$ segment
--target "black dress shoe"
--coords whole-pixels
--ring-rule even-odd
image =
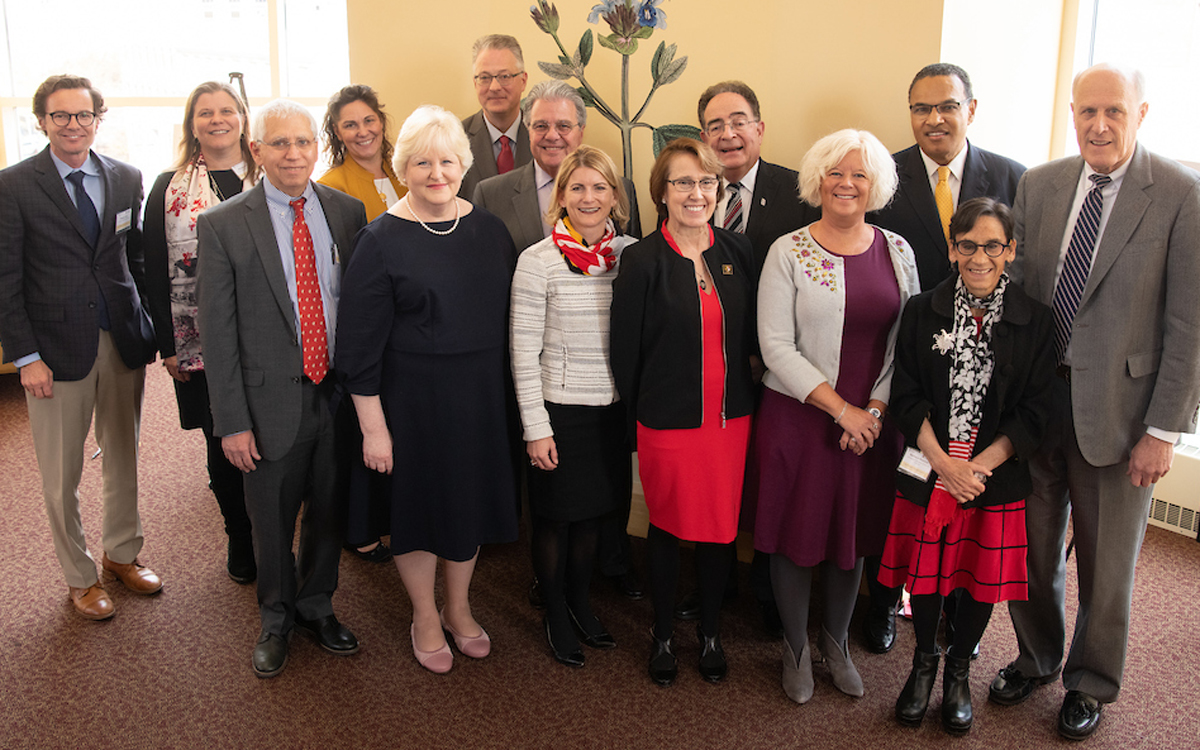
[[[360,559],[372,563],[381,563],[390,562],[394,559],[392,553],[389,547],[380,541],[376,546],[369,550],[365,551],[359,550],[357,545],[345,544],[344,548]]]
[[[288,640],[283,636],[263,631],[260,635],[252,654],[252,667],[257,677],[262,678],[274,677],[282,671],[286,664],[288,655]]]
[[[1057,672],[1050,675],[1039,677],[1028,677],[1011,664],[1000,670],[996,678],[992,682],[989,688],[989,698],[992,702],[1002,705],[1009,706],[1016,705],[1026,700],[1036,687],[1046,684],[1057,678]]]
[[[644,591],[640,582],[633,572],[631,571],[622,574],[609,576],[605,577],[615,589],[630,600],[637,601],[644,598]]]
[[[615,640],[594,615],[590,617],[591,622],[585,628],[572,608],[568,607],[568,614],[572,624],[579,635],[581,641],[589,647],[597,649],[614,649],[617,645]]]
[[[350,655],[356,653],[359,649],[359,642],[352,632],[338,621],[333,614],[313,620],[296,619],[295,626],[313,636],[321,647],[331,653],[338,655]]]
[[[784,637],[784,631],[776,601],[762,600],[759,602],[761,611],[763,628],[767,635],[776,639]]]
[[[939,653],[928,654],[917,648],[914,652],[912,669],[904,687],[896,702],[895,713],[897,720],[902,724],[913,727],[920,726],[927,711],[933,684],[936,678],[940,657]]]
[[[227,546],[227,574],[232,581],[241,584],[247,584],[253,582],[257,576],[257,570],[254,555],[252,539],[248,533],[244,535],[236,534],[229,538]]]
[[[948,651],[946,656],[943,677],[943,700],[941,708],[941,718],[944,729],[951,734],[960,735],[969,731],[973,723],[973,712],[969,687],[970,657],[964,658],[953,657]]]
[[[528,595],[528,599],[531,607],[541,610],[546,608],[546,604],[539,581],[535,575],[531,582]]]
[[[678,670],[677,661],[672,649],[672,639],[660,640],[651,631],[652,643],[648,671],[651,678],[655,683],[661,686],[670,686],[676,678]]]
[[[584,666],[585,662],[585,658],[581,648],[577,642],[566,649],[560,649],[555,643],[551,631],[550,623],[548,618],[543,618],[546,638],[555,660],[564,665],[575,668],[580,668]]]
[[[727,674],[727,662],[719,638],[719,634],[711,637],[704,634],[699,624],[697,630],[697,637],[703,647],[699,661],[699,672],[704,679],[710,682],[720,682]]]
[[[871,653],[881,654],[889,652],[895,646],[896,634],[896,617],[897,607],[895,605],[888,607],[869,607],[863,622],[863,632],[866,646]]]
[[[700,616],[700,595],[698,589],[692,589],[689,593],[685,595],[675,608],[675,615],[676,619],[688,621],[698,620]]]
[[[1100,722],[1103,705],[1095,698],[1078,690],[1072,690],[1067,692],[1058,716],[1057,725],[1058,732],[1062,737],[1072,740],[1081,740],[1089,736],[1096,728]]]

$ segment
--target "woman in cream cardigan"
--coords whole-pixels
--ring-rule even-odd
[[[758,337],[767,374],[756,429],[753,471],[759,488],[755,535],[756,548],[771,555],[771,580],[786,634],[782,684],[789,698],[802,704],[811,698],[814,687],[807,630],[812,570],[819,566],[824,592],[823,620],[818,644],[839,691],[861,697],[864,687],[847,649],[847,633],[861,578],[863,555],[880,554],[886,537],[900,447],[899,433],[883,423],[889,395],[897,321],[905,301],[919,289],[912,248],[901,238],[866,223],[865,214],[889,203],[898,181],[893,160],[878,139],[866,131],[842,130],[820,139],[803,158],[800,171],[800,197],[823,210],[821,220],[778,239],[770,248],[760,279],[758,298]]]
[[[350,85],[338,91],[329,101],[323,127],[331,168],[317,181],[359,199],[364,204],[369,222],[406,194],[406,188],[402,185],[391,167],[392,145],[387,136],[388,118],[373,89],[365,85]]]

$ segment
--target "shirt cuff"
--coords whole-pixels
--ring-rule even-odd
[[[39,351],[16,359],[13,363],[18,369],[37,361],[41,360]]]
[[[1164,441],[1172,445],[1177,445],[1181,437],[1181,433],[1176,431],[1169,431],[1151,426],[1147,426],[1146,433],[1150,436]]]

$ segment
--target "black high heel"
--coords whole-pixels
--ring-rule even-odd
[[[554,642],[551,632],[550,623],[548,618],[544,618],[544,627],[547,641],[554,657],[556,661],[567,666],[575,668],[579,668],[583,667],[585,662],[584,655],[580,646],[576,642],[574,650],[568,651],[561,651]]]
[[[673,653],[671,639],[659,640],[651,630],[652,644],[648,670],[651,678],[655,683],[661,686],[670,686],[677,676],[678,668],[676,657]]]

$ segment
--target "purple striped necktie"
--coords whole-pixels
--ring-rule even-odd
[[[1091,267],[1103,206],[1102,189],[1112,181],[1108,175],[1094,174],[1088,177],[1094,184],[1086,195],[1073,231],[1064,263],[1053,297],[1053,309],[1055,325],[1055,346],[1058,363],[1062,363],[1071,338],[1073,324]]]

